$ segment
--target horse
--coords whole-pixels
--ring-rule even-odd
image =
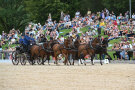
[[[65,66],[67,64],[68,66],[68,56],[69,52],[67,51],[70,49],[69,45],[70,47],[69,43],[70,45],[69,41],[70,43],[72,39],[69,37],[68,38],[64,40],[64,44],[56,44],[53,46],[54,56],[56,60],[56,66],[58,64],[57,61],[57,56],[61,54],[65,57],[65,59],[63,63],[64,63]],[[69,63],[71,64],[70,61]]]
[[[32,66],[34,64],[33,60],[38,59],[38,62],[36,62],[40,65],[45,63],[43,63],[44,58],[47,54],[48,53],[44,50],[43,45],[33,45],[30,50],[30,59],[32,62]],[[46,42],[45,41],[45,43],[46,43]],[[49,62],[48,63],[49,65]]]
[[[91,59],[92,66],[93,64],[94,66],[93,59],[95,55],[95,54],[99,54],[100,56],[100,64],[103,65],[102,62],[101,56],[102,54],[106,54],[109,58],[111,58],[109,54],[107,52],[108,40],[106,37],[102,42],[98,36],[98,38],[96,37],[93,41],[89,41],[89,44],[85,45],[80,45],[78,49],[78,56],[83,59],[84,59],[85,62],[84,56],[85,58],[86,55],[90,55]],[[85,64],[86,66],[86,63]]]
[[[99,38],[95,38],[93,41],[89,41],[89,43],[87,44],[81,44],[78,49],[78,56],[80,59],[84,59],[84,63],[85,62],[84,56],[85,57],[87,55],[89,55],[91,58],[91,64],[94,65],[93,61],[95,54],[97,46],[98,47],[99,47],[101,42],[100,42]],[[102,65],[102,61],[100,60],[101,65]],[[86,64],[86,63],[83,64],[87,65]]]
[[[52,50],[49,49],[49,45],[52,44],[53,41],[47,41],[47,40],[41,45],[34,45],[31,47],[30,54],[30,60],[33,62],[33,60],[38,59],[39,59],[38,62],[39,65],[43,64],[44,66],[44,63],[46,60],[47,58],[48,62],[48,65],[50,65],[49,62],[50,51]],[[44,58],[46,58],[45,61],[44,60]],[[41,61],[40,59],[41,57]],[[50,47],[51,47],[51,46],[50,45]],[[32,63],[32,64],[33,64],[34,63]]]
[[[48,65],[51,65],[49,64],[50,56],[53,56],[54,58],[54,53],[53,49],[52,49],[55,44],[57,44],[59,43],[55,40],[50,40],[52,41],[48,41],[44,43],[43,42],[42,49],[40,51],[41,53],[46,52],[43,54],[46,54],[42,57],[46,57],[44,61],[44,58],[42,63],[43,65],[45,61],[46,62],[47,59],[48,61]]]
[[[86,59],[84,59],[86,55],[89,55],[91,58],[91,62],[93,66],[94,64],[93,63],[93,59],[95,55],[95,53],[94,49],[93,49],[87,44],[81,44],[78,48],[78,56],[79,58],[84,60],[84,64],[86,65],[85,60]]]
[[[78,48],[80,44],[80,38],[73,39],[71,36],[70,40],[71,39],[69,43],[71,43],[69,45],[70,49],[68,49],[68,51],[69,55],[68,53],[69,57],[72,53],[72,57],[73,61],[72,65],[74,65],[74,60],[79,60],[80,58],[78,56]],[[82,61],[80,59],[80,61],[82,65]],[[69,61],[70,63],[70,60]],[[70,64],[71,66],[71,63]]]
[[[107,55],[109,59],[109,63],[112,58],[111,57],[107,52],[108,43],[108,41],[109,43],[108,38],[103,38],[105,39],[101,42],[101,46],[100,44],[97,48],[96,46],[95,53],[95,54],[99,54],[100,58],[101,61],[102,57],[101,59],[102,54],[103,54]],[[101,62],[100,61],[100,63],[101,63]]]

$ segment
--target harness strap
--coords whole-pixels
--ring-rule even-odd
[[[93,50],[97,50],[92,46],[92,42],[94,41],[90,41],[89,44],[90,44],[90,48],[95,49]]]
[[[61,53],[62,55],[62,51],[59,45],[60,54]]]
[[[42,43],[41,47],[42,45],[43,50],[45,50],[45,49]]]

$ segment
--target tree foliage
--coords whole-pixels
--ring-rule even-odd
[[[7,32],[13,28],[18,29],[24,29],[25,25],[28,23],[29,19],[28,20],[28,15],[25,10],[23,3],[23,0],[0,0],[0,31],[4,30],[5,31]]]
[[[44,24],[48,17],[49,13],[51,13],[53,21],[54,20],[55,20],[59,21],[60,17],[60,15],[61,11],[62,11],[71,15],[71,18],[73,18],[75,14],[75,12],[79,10],[83,16],[87,13],[88,9],[92,11],[93,12],[95,12],[103,10],[105,8],[109,9],[110,11],[114,11],[117,15],[120,13],[124,13],[129,10],[129,0],[0,0],[0,29],[1,31],[4,30],[7,32],[13,28],[18,29],[19,29],[23,30],[25,26],[29,22],[31,21],[36,23],[41,22],[39,23]],[[135,0],[132,0],[132,12],[135,11]]]

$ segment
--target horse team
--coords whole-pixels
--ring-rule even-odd
[[[74,65],[74,60],[78,60],[79,62],[79,59],[82,64],[82,60],[84,60],[84,64],[86,65],[85,58],[86,55],[89,55],[91,59],[91,64],[94,65],[93,61],[95,54],[99,54],[100,58],[100,63],[102,66],[102,61],[101,57],[103,53],[104,54],[108,56],[110,58],[111,58],[107,52],[108,40],[106,37],[104,40],[102,40],[98,37],[97,37],[90,41],[89,42],[88,44],[83,44],[79,43],[81,42],[79,38],[73,39],[75,38],[69,37],[66,39],[65,39],[63,44],[58,43],[56,40],[47,41],[45,42],[41,45],[33,45],[30,50],[30,60],[32,65],[34,64],[34,60],[37,60],[35,59],[40,58],[41,60],[41,64],[44,64],[47,59],[48,61],[49,66],[50,64],[49,65],[50,56],[55,57],[55,64],[58,65],[58,57],[61,53],[65,58],[65,59],[63,63],[65,64],[63,65]],[[71,64],[71,60],[69,58],[70,55],[72,55],[73,62]]]

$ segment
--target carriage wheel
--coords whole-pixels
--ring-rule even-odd
[[[18,52],[17,51],[13,51],[12,54],[12,61],[13,65],[18,65],[19,61]]]
[[[38,58],[37,62],[39,66],[40,65],[43,63],[43,62],[41,58]]]
[[[26,65],[26,60],[25,55],[21,55],[23,56],[20,56],[20,59],[21,65]]]

